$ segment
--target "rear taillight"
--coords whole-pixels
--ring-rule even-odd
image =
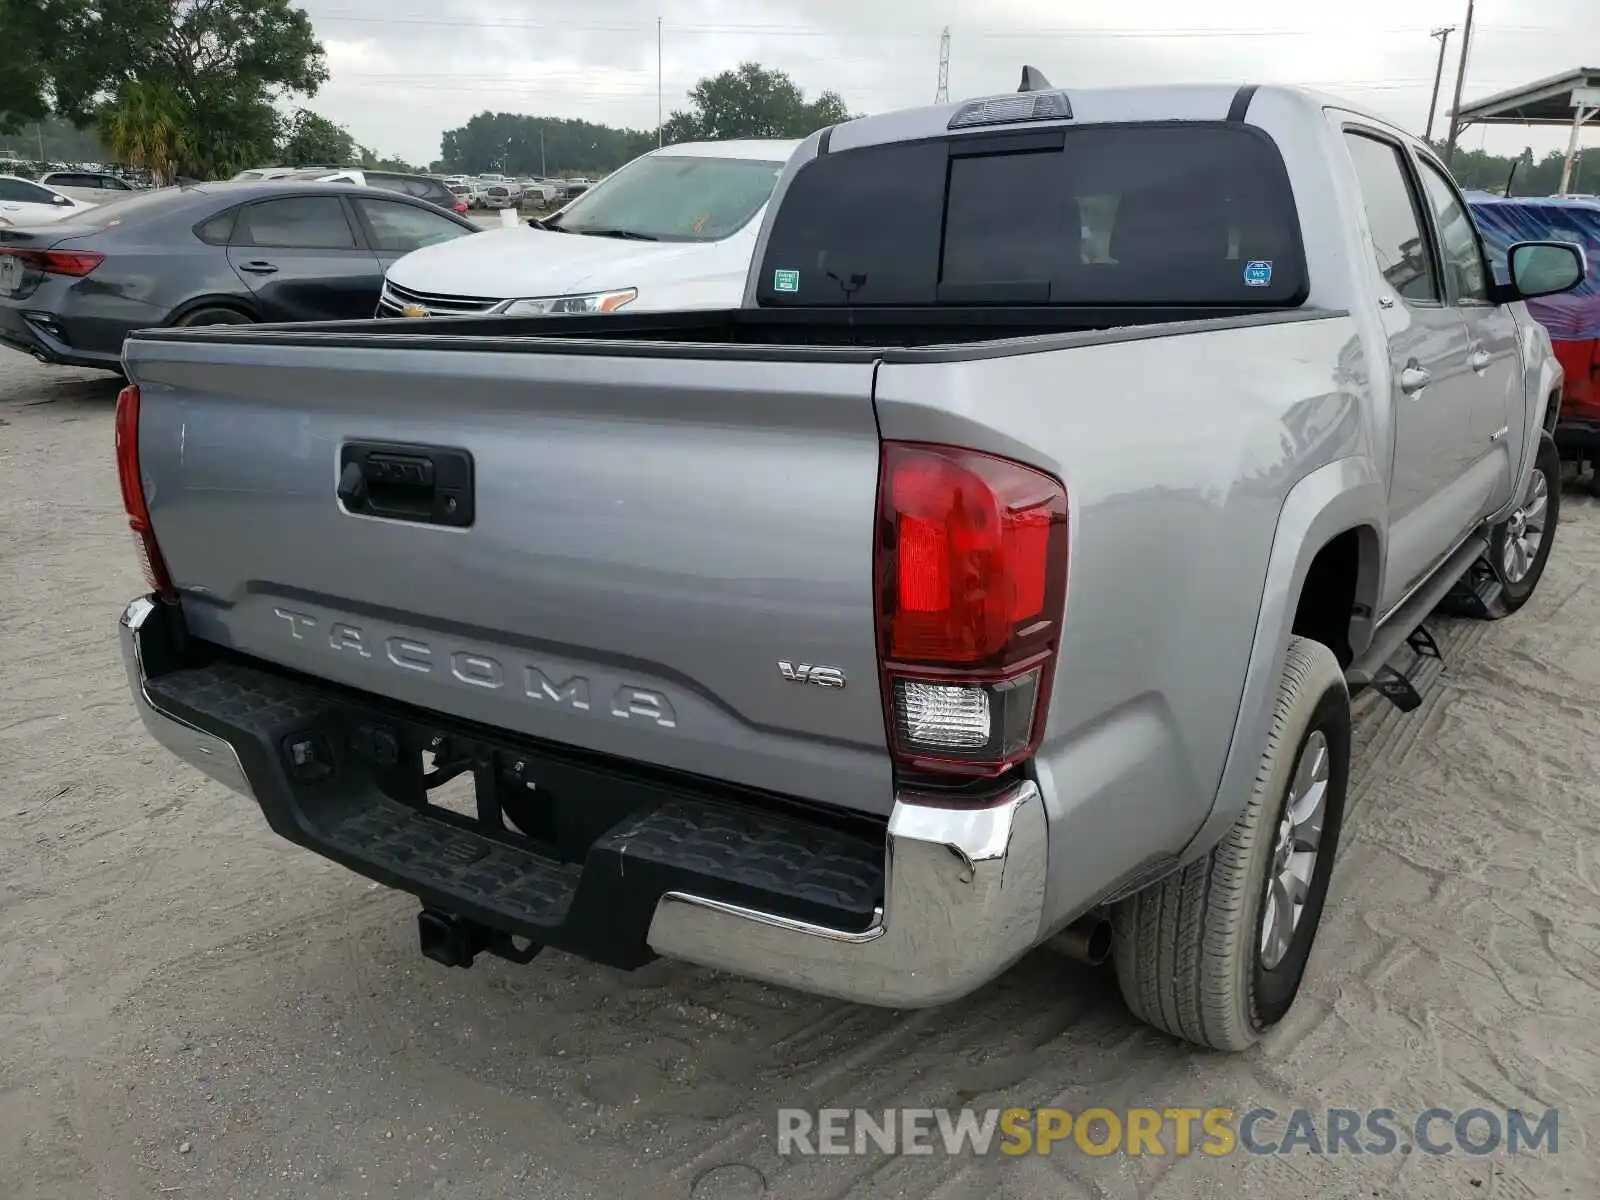
[[[462,201],[457,201],[454,206],[454,211],[458,214],[466,214],[469,210],[468,205]]]
[[[176,600],[176,590],[169,575],[152,527],[144,495],[139,462],[138,438],[140,409],[140,394],[137,385],[130,384],[119,392],[115,418],[117,467],[124,505],[145,578],[152,591],[167,600]]]
[[[7,249],[0,252],[18,258],[26,268],[44,273],[77,277],[87,276],[104,261],[104,255],[95,252],[79,251],[17,249]]]
[[[1067,569],[1067,495],[1058,479],[1016,462],[968,450],[934,445],[888,442],[883,449],[875,562],[878,591],[878,634],[889,741],[899,767],[910,772],[979,777],[997,776],[1034,752],[1042,734],[1063,616]]]

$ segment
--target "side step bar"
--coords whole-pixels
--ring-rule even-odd
[[[1345,675],[1352,696],[1370,687],[1376,689],[1403,711],[1409,712],[1421,705],[1423,693],[1436,682],[1444,667],[1436,642],[1422,626],[1427,617],[1448,598],[1463,597],[1463,591],[1477,596],[1472,584],[1464,578],[1487,550],[1487,539],[1476,534],[1461,545],[1422,587],[1413,592],[1380,627],[1367,651],[1346,667]],[[1403,649],[1411,652],[1402,667],[1390,663]]]

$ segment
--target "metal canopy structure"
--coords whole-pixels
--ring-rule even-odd
[[[1574,162],[1578,152],[1581,132],[1585,124],[1600,114],[1600,68],[1580,68],[1462,106],[1453,115],[1462,128],[1472,124],[1487,125],[1560,126],[1571,128],[1559,194],[1566,195],[1570,185]]]

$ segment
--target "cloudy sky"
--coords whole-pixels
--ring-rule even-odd
[[[662,87],[666,113],[682,105],[695,80],[750,59],[788,72],[808,93],[836,89],[855,111],[870,112],[928,102],[934,97],[941,27],[952,29],[951,98],[1011,90],[1024,61],[1040,66],[1057,86],[1183,81],[1301,82],[1346,96],[1420,133],[1427,115],[1438,49],[1431,30],[1454,25],[1440,114],[1447,110],[1467,0],[1341,0],[1334,4],[1297,5],[1280,0],[1141,0],[1095,5],[1037,0],[743,0],[303,0],[327,49],[332,78],[312,106],[347,127],[359,142],[422,163],[438,156],[440,133],[484,109],[570,117],[653,130],[657,119],[657,18],[662,22]],[[1466,91],[1470,100],[1583,65],[1600,66],[1600,3],[1595,0],[1479,0]],[[1469,131],[1462,144],[1505,153],[1531,144],[1541,151],[1566,145],[1563,133],[1499,129]],[[1600,122],[1586,143],[1600,144]]]

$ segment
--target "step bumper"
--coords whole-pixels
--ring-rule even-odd
[[[392,722],[402,741],[417,737],[426,720],[286,676],[240,664],[193,665],[177,610],[144,596],[127,605],[120,622],[122,651],[134,702],[150,735],[181,759],[260,805],[274,831],[351,869],[491,928],[624,968],[660,955],[840,999],[896,1008],[936,1006],[974,991],[1026,953],[1040,939],[1048,861],[1046,815],[1035,783],[1021,780],[979,804],[901,793],[879,846],[791,815],[745,810],[718,798],[642,785],[638,807],[593,842],[582,862],[555,860],[514,839],[487,835],[422,805],[400,804],[374,787],[375,771],[343,750],[359,733],[371,738],[367,718]],[[336,751],[340,769],[331,779],[298,783],[285,764],[285,746],[312,733]]]

